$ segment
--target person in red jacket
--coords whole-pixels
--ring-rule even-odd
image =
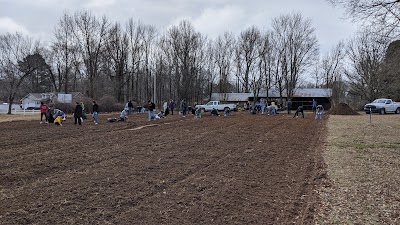
[[[45,118],[45,122],[48,123],[47,112],[49,109],[48,105],[46,104],[43,103],[45,102],[41,102],[40,108],[41,116],[41,123],[40,121],[41,125],[43,122],[43,114]]]

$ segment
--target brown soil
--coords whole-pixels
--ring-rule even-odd
[[[312,223],[317,199],[314,189],[324,177],[321,148],[326,132],[326,120],[316,121],[311,114],[306,114],[306,118],[294,118],[279,114],[275,116],[253,115],[243,112],[235,112],[229,117],[212,117],[207,114],[200,119],[175,115],[162,120],[147,122],[145,114],[135,114],[126,122],[106,123],[107,116],[102,116],[100,124],[96,126],[89,120],[81,126],[75,126],[70,119],[61,127],[48,124],[41,124],[37,121],[0,122],[0,224],[273,224]]]
[[[349,106],[345,103],[339,103],[339,104],[329,110],[328,113],[332,115],[359,115],[359,113],[354,110]]]

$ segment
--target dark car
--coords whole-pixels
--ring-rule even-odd
[[[40,107],[27,107],[26,110],[40,110]]]

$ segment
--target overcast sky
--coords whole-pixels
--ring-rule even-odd
[[[0,34],[18,31],[43,40],[51,40],[55,26],[65,10],[72,14],[78,10],[87,9],[99,16],[105,15],[111,20],[123,23],[130,18],[141,21],[146,24],[154,25],[161,31],[168,29],[172,25],[177,25],[181,20],[186,19],[191,21],[196,30],[213,38],[226,31],[230,31],[237,35],[243,30],[253,25],[263,29],[270,28],[272,19],[284,14],[301,13],[305,18],[309,18],[316,29],[316,33],[322,53],[330,50],[338,41],[350,38],[356,32],[356,25],[342,19],[344,15],[342,9],[332,7],[326,0],[205,0],[0,0]]]

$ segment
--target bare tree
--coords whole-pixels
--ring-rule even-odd
[[[344,42],[340,41],[330,52],[326,53],[321,62],[321,71],[323,79],[325,79],[325,88],[332,88],[332,104],[333,106],[340,102],[340,96],[343,95],[344,90],[342,89],[342,85],[338,85],[343,83],[342,80],[343,68],[344,70],[343,63],[345,55],[345,51]]]
[[[89,97],[95,97],[96,94],[95,89],[96,82],[100,67],[100,57],[104,50],[105,42],[105,38],[110,24],[109,23],[106,17],[103,16],[100,21],[89,11],[79,11],[74,16],[74,21],[75,23],[73,32],[79,46],[79,49],[84,63],[85,73],[87,77],[88,81],[88,89],[87,93]]]
[[[214,50],[215,62],[217,70],[219,77],[219,92],[222,93],[228,92],[229,84],[229,77],[231,73],[232,67],[232,59],[233,57],[235,40],[232,34],[226,32],[222,36],[218,36],[215,42]]]
[[[376,41],[377,37],[367,30],[359,34],[352,40],[349,43],[347,55],[350,61],[350,65],[345,72],[350,84],[350,94],[360,96],[364,99],[371,101],[382,95],[384,87],[383,85],[381,73],[381,67],[385,54],[386,44],[380,41]]]
[[[176,61],[174,62],[175,66],[175,80],[179,98],[189,100],[192,96],[194,88],[194,82],[196,74],[195,72],[197,68],[195,68],[196,62],[195,64],[198,51],[201,47],[201,37],[200,33],[196,32],[190,22],[186,21],[182,21],[178,26],[174,26],[169,29],[168,34],[169,41],[172,47],[173,53],[173,57]]]
[[[35,63],[32,59],[35,47],[32,40],[30,38],[26,37],[19,33],[12,34],[8,33],[0,36],[0,77],[4,82],[3,90],[5,88],[8,97],[9,105],[8,114],[11,114],[12,103],[13,103],[22,82],[36,70],[39,64]]]
[[[129,41],[127,33],[123,31],[119,23],[115,23],[111,28],[106,39],[106,52],[104,53],[107,58],[110,59],[112,73],[109,74],[110,78],[114,85],[114,91],[116,99],[120,102],[127,101],[126,96],[124,92],[126,90],[125,86],[127,85],[126,81],[127,81],[126,77],[128,73],[127,68],[129,49]]]
[[[339,76],[342,71],[343,67],[343,60],[345,56],[345,49],[344,42],[340,41],[333,49],[324,56],[321,62],[321,67],[324,79],[325,79],[325,87],[327,88],[331,88],[333,82],[337,76]]]
[[[167,34],[163,34],[160,38],[158,43],[160,59],[160,64],[164,65],[161,68],[164,74],[164,83],[166,87],[165,94],[167,94],[168,99],[175,99],[175,96],[177,96],[176,87],[176,83],[174,79],[174,72],[176,67],[174,66],[174,62],[176,62],[176,56],[174,56],[172,47],[170,43],[171,43],[170,39]]]
[[[314,68],[311,73],[312,73],[312,77],[314,78],[315,83],[313,83],[312,85],[308,85],[313,88],[317,88],[321,86],[322,86],[324,77],[322,73],[320,67],[322,66],[318,63],[314,65]]]
[[[137,100],[141,99],[140,88],[138,87],[142,86],[139,83],[140,79],[139,72],[142,64],[144,64],[143,55],[143,46],[144,44],[142,39],[144,35],[143,33],[145,25],[140,22],[134,22],[132,18],[130,18],[126,26],[130,44],[130,55],[128,64],[128,68],[129,74],[127,78],[128,80],[127,82],[131,84],[127,86],[128,99],[137,99]]]
[[[273,45],[273,34],[270,30],[270,32],[267,32],[262,36],[259,51],[259,56],[260,54],[259,60],[258,67],[260,75],[263,79],[265,84],[261,86],[265,89],[267,95],[267,99],[269,98],[268,94],[270,89],[271,89],[273,81],[273,70],[275,61],[275,57],[274,52],[276,50]]]
[[[273,51],[273,63],[272,72],[274,80],[273,87],[274,88],[279,91],[280,98],[282,101],[282,98],[284,90],[284,75],[287,74],[287,70],[286,57],[285,50],[286,52],[285,46],[286,44],[284,40],[283,42],[279,34],[280,33],[273,33],[272,44],[274,46]]]
[[[211,99],[212,94],[216,77],[217,72],[216,71],[215,54],[215,50],[212,41],[208,41],[208,42],[205,47],[206,49],[206,55],[204,61],[204,70],[206,82],[205,92],[209,99]]]
[[[356,21],[360,21],[370,28],[372,27],[372,31],[376,31],[376,34],[383,35],[383,37],[396,36],[398,35],[400,26],[400,0],[327,0],[334,5],[343,6],[346,10],[347,14]]]
[[[153,93],[154,89],[154,81],[156,73],[155,70],[153,75],[151,74],[152,72],[155,58],[153,52],[154,54],[154,46],[156,35],[156,30],[154,26],[149,25],[145,26],[144,26],[142,34],[143,48],[143,53],[145,70],[145,74],[142,85],[145,87],[145,95],[146,99],[151,99],[151,95],[153,98],[154,103],[157,103],[157,98],[156,93]]]
[[[238,39],[237,56],[237,66],[241,66],[240,71],[243,72],[239,74],[240,80],[244,86],[244,90],[246,93],[250,91],[250,78],[251,74],[254,70],[255,63],[259,56],[258,51],[258,47],[260,42],[261,34],[259,29],[254,26],[241,32],[241,33]]]
[[[63,91],[67,94],[71,89],[71,83],[73,78],[72,74],[73,66],[73,55],[77,48],[75,39],[73,35],[74,27],[74,22],[72,17],[66,11],[59,21],[55,28],[55,40],[51,47],[52,53],[49,57],[52,67],[50,71],[52,77],[52,81],[54,88],[57,92]]]
[[[276,40],[277,41],[281,57],[280,63],[281,63],[282,73],[286,91],[289,98],[293,96],[294,91],[297,86],[300,76],[315,62],[318,55],[318,46],[314,28],[312,27],[310,19],[303,19],[302,14],[293,14],[289,15],[284,15],[274,19],[273,24],[274,33],[277,35]]]

